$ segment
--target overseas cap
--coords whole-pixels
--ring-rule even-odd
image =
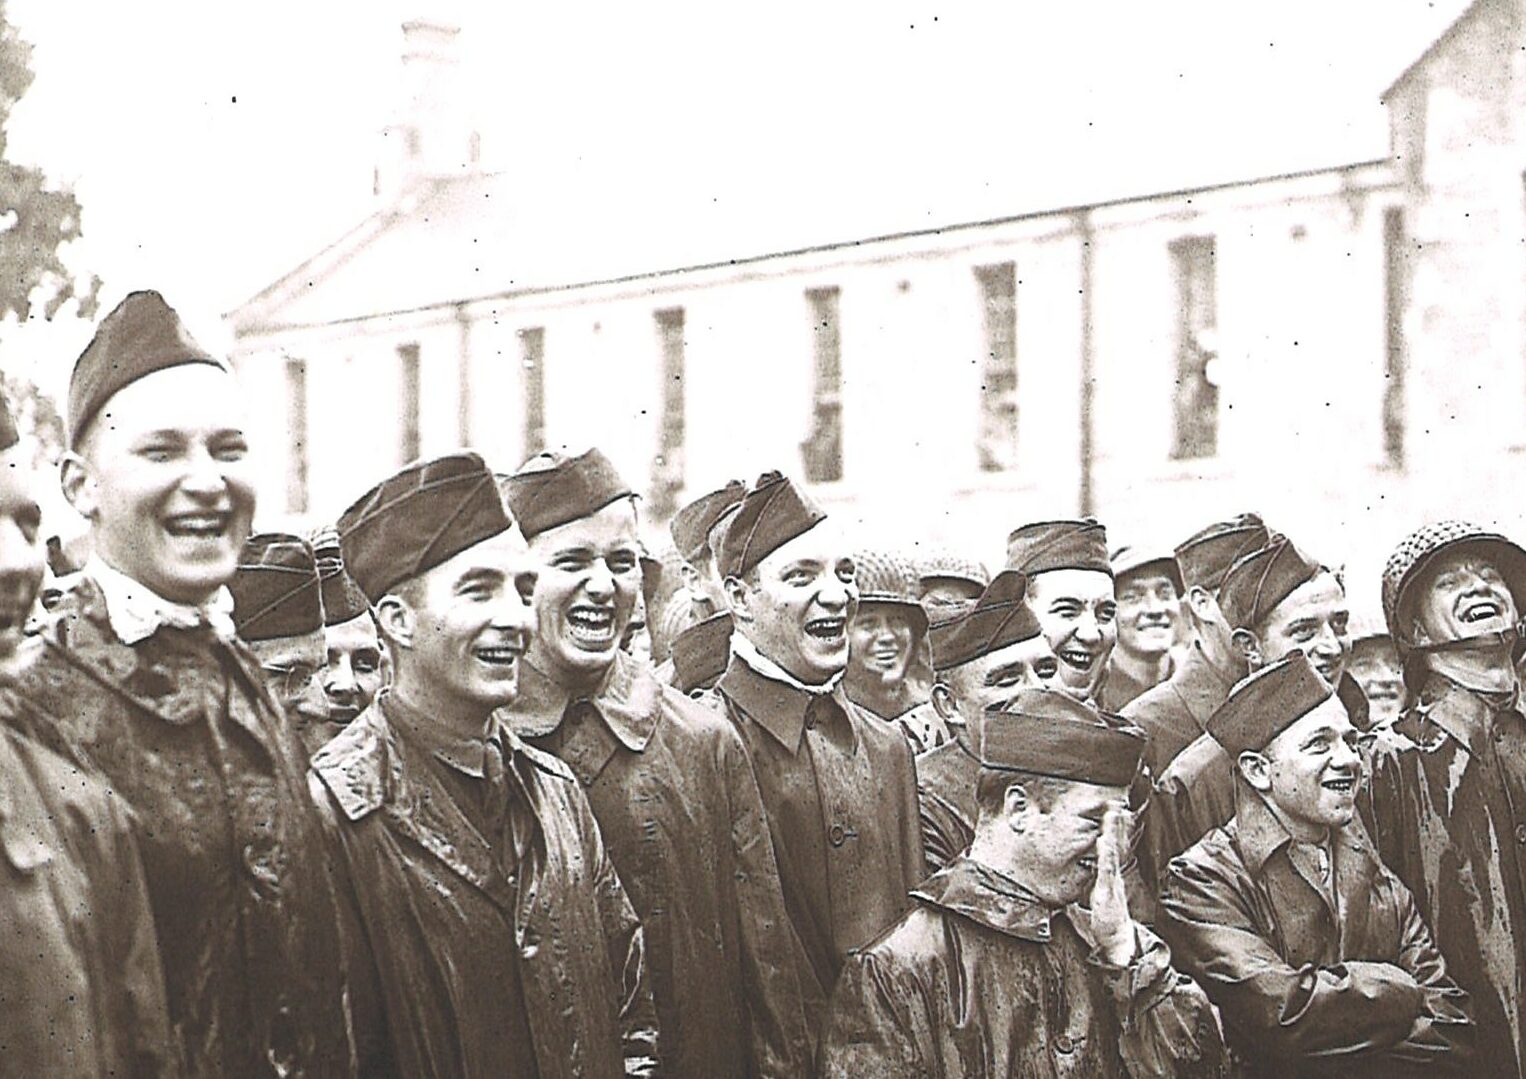
[[[679,554],[692,566],[710,552],[709,537],[711,529],[728,510],[740,502],[746,491],[746,485],[739,480],[732,480],[724,487],[701,496],[678,510],[669,525],[669,530]]]
[[[622,498],[635,496],[604,453],[595,448],[573,457],[550,451],[532,457],[504,482],[504,498],[527,540],[554,528],[591,515]]]
[[[1127,787],[1137,775],[1146,744],[1145,733],[1115,717],[1113,726],[1093,707],[1054,689],[1024,689],[1002,708],[986,713],[980,756],[982,768],[1006,771],[1020,771],[1102,786]]]
[[[933,624],[929,632],[934,669],[941,672],[967,663],[1015,643],[1032,639],[1040,635],[1040,623],[1024,601],[1028,579],[1018,572],[1006,571],[997,575],[978,600],[953,617]]]
[[[250,537],[243,546],[238,567],[229,585],[234,601],[233,619],[239,636],[250,642],[306,635],[320,630],[325,626],[318,573],[312,547],[301,537],[283,533],[260,533]]]
[[[1254,513],[1244,513],[1233,519],[1209,525],[1184,541],[1174,551],[1181,579],[1186,588],[1201,587],[1216,594],[1221,587],[1226,573],[1237,560],[1269,544],[1271,535],[1260,517]]]
[[[1095,570],[1113,575],[1108,555],[1105,527],[1092,519],[1031,522],[1012,532],[1008,537],[1007,552],[1007,568],[1021,572],[1030,577],[1047,571],[1063,569]]]
[[[1127,577],[1149,573],[1157,573],[1169,579],[1180,595],[1184,590],[1181,575],[1173,555],[1168,552],[1157,551],[1147,547],[1124,546],[1113,552],[1110,560],[1115,581],[1121,583]]]
[[[0,451],[6,450],[17,444],[19,440],[19,433],[11,410],[4,394],[0,392]]]
[[[776,471],[763,474],[737,505],[722,536],[717,554],[718,568],[723,577],[740,577],[755,567],[772,552],[818,525],[827,515],[786,477]]]
[[[493,474],[475,453],[460,453],[409,465],[368,492],[341,515],[338,524],[343,561],[357,585],[373,605],[401,582],[417,577],[480,542],[509,529],[514,524],[503,503]]]
[[[1207,721],[1206,731],[1233,758],[1245,751],[1261,751],[1280,733],[1334,695],[1334,690],[1324,681],[1302,653],[1295,651],[1238,682],[1226,700]]]
[[[320,580],[325,622],[328,626],[340,625],[369,612],[369,604],[364,594],[345,568],[338,533],[335,528],[324,528],[313,533],[311,539]]]
[[[160,370],[187,364],[207,364],[229,371],[226,363],[210,354],[194,340],[176,313],[156,291],[138,291],[130,294],[101,321],[93,338],[75,364],[68,392],[67,419],[71,446],[77,446],[85,430],[110,398],[130,383]]]
[[[1286,537],[1279,536],[1266,546],[1238,560],[1227,573],[1220,588],[1219,604],[1231,629],[1250,629],[1259,624],[1296,589],[1325,571],[1325,567],[1305,555]]]

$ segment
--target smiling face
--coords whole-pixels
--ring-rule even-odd
[[[596,684],[614,661],[641,592],[640,548],[634,505],[630,498],[623,498],[586,517],[548,530],[534,537],[529,548],[540,572],[535,594],[537,627],[530,658],[538,669],[566,689],[581,690]]]
[[[1309,840],[1320,837],[1327,829],[1344,827],[1354,816],[1356,795],[1362,776],[1362,760],[1357,750],[1358,734],[1339,699],[1332,697],[1279,733],[1259,755],[1264,761],[1241,764],[1249,782],[1265,795],[1298,839]]]
[[[1117,646],[1123,651],[1139,657],[1158,659],[1169,652],[1175,641],[1176,626],[1179,618],[1179,597],[1172,579],[1165,573],[1143,570],[1128,576],[1116,585],[1117,613]]]
[[[847,542],[827,523],[819,524],[776,549],[763,559],[746,580],[728,579],[728,598],[738,627],[760,652],[804,684],[820,685],[845,669],[849,654],[847,627],[859,607],[854,565]]]
[[[1386,726],[1398,719],[1403,705],[1404,689],[1401,664],[1392,641],[1385,637],[1361,642],[1355,646],[1347,669],[1361,688],[1368,702],[1372,726]]]
[[[1111,807],[1127,814],[1127,789],[1120,787],[1110,787],[1078,782],[1065,782],[1046,807],[1040,800],[1030,800],[1022,822],[1026,849],[1024,860],[1032,871],[1026,882],[1047,905],[1058,906],[1076,902],[1086,895],[1095,881],[1097,869],[1097,842],[1101,834],[1103,817]]]
[[[1344,672],[1351,650],[1349,630],[1350,613],[1343,586],[1333,573],[1325,571],[1298,587],[1273,609],[1255,634],[1260,663],[1269,663],[1297,651],[1302,651],[1328,685],[1335,686]]]
[[[851,622],[849,632],[850,653],[849,678],[889,685],[898,684],[904,680],[914,656],[916,637],[911,615],[899,604],[876,602],[862,602]]]
[[[1060,661],[1058,671],[1061,687],[1072,695],[1085,699],[1094,696],[1117,638],[1116,611],[1113,579],[1106,573],[1094,570],[1060,569],[1037,574],[1030,579],[1025,600],[1038,619],[1052,651]]]
[[[19,445],[0,453],[0,661],[10,657],[22,640],[25,624],[42,583],[45,565],[43,550],[39,540],[41,512],[33,490],[33,468],[29,453]]]
[[[421,709],[456,712],[475,718],[516,699],[520,664],[534,625],[533,599],[537,571],[518,528],[512,528],[475,545],[399,587],[399,594],[384,597],[377,607],[382,628],[394,651],[394,685],[399,695]]]
[[[938,682],[950,693],[953,707],[971,732],[980,732],[986,711],[1007,704],[1022,689],[1051,687],[1060,666],[1044,636],[1040,635],[1027,640],[1009,644],[959,666],[940,673]]]
[[[1423,645],[1470,638],[1512,629],[1520,619],[1517,604],[1499,567],[1486,552],[1467,545],[1459,545],[1436,556],[1410,589],[1415,641]]]
[[[370,614],[366,613],[350,620],[325,629],[325,664],[321,680],[327,702],[329,722],[342,726],[349,723],[370,704],[381,687],[383,679],[382,652],[379,632]]]
[[[241,396],[233,376],[208,364],[190,364],[157,371],[130,384],[111,397],[87,430],[78,455],[66,459],[63,475],[65,494],[91,523],[94,548],[107,563],[164,598],[182,604],[201,604],[233,576],[243,541],[249,536],[255,501]]]

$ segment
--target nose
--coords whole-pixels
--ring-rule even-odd
[[[615,579],[604,560],[595,559],[593,563],[584,584],[584,588],[591,598],[604,602],[613,596],[615,589]]]
[[[525,600],[516,590],[510,590],[493,609],[492,628],[523,634],[527,646],[535,622],[533,602]]]
[[[1170,609],[1166,600],[1159,593],[1151,592],[1145,595],[1142,605],[1142,612],[1148,615],[1163,616],[1168,614]]]
[[[323,678],[325,691],[330,697],[343,701],[353,698],[359,691],[358,681],[355,677],[353,667],[348,658],[343,658],[328,665]]]
[[[835,576],[827,578],[817,593],[816,600],[819,605],[833,612],[839,612],[846,609],[856,594],[852,587]]]
[[[1355,748],[1342,739],[1331,755],[1331,766],[1354,771],[1360,773],[1362,760]]]
[[[297,711],[310,719],[326,720],[328,716],[328,699],[321,684],[322,680],[316,674],[303,686],[297,701]]]
[[[198,447],[188,455],[186,471],[182,477],[180,486],[186,493],[205,498],[214,498],[223,494],[227,488],[226,477],[220,462],[204,447]]]
[[[1345,638],[1326,623],[1312,644],[1312,652],[1322,658],[1331,659],[1339,657],[1345,650]]]
[[[1101,627],[1094,614],[1085,611],[1079,618],[1076,624],[1073,635],[1079,642],[1090,644],[1101,642],[1103,638]]]

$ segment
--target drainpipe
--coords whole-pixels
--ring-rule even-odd
[[[1095,495],[1093,485],[1094,444],[1093,413],[1095,391],[1094,382],[1093,285],[1094,235],[1090,209],[1083,209],[1076,214],[1077,235],[1080,242],[1080,406],[1079,411],[1080,439],[1079,514],[1084,517],[1095,514]]]
[[[454,308],[458,331],[458,432],[460,445],[465,448],[472,445],[471,398],[471,321],[465,303],[457,303]]]

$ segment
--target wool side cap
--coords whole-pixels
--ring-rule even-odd
[[[241,638],[251,642],[308,635],[325,627],[318,570],[312,547],[301,537],[283,533],[260,533],[250,537],[243,546],[237,569],[228,586],[234,600],[233,620]]]
[[[1251,629],[1259,625],[1294,591],[1325,571],[1325,567],[1302,552],[1286,537],[1278,536],[1266,546],[1243,557],[1234,564],[1225,576],[1218,599],[1226,620],[1232,629]]]
[[[574,457],[548,451],[531,458],[503,482],[503,497],[527,539],[557,527],[587,517],[622,498],[634,497],[634,493],[607,457],[596,447]]]
[[[818,525],[828,515],[779,471],[762,474],[737,505],[722,536],[717,553],[718,569],[723,577],[740,577],[754,568],[772,552]]]
[[[1295,651],[1237,683],[1226,700],[1209,719],[1206,725],[1207,732],[1233,758],[1246,751],[1260,752],[1280,733],[1334,695],[1334,690],[1328,686],[1302,653]]]
[[[1043,572],[1064,569],[1093,570],[1113,575],[1108,555],[1105,527],[1091,519],[1031,522],[1015,530],[1009,535],[1007,545],[1007,569],[1019,571],[1030,577]]]
[[[337,528],[325,528],[314,532],[311,539],[320,579],[325,622],[329,626],[341,625],[369,612],[369,604],[363,592],[345,568]]]
[[[1002,708],[986,712],[980,755],[982,768],[1003,771],[1019,771],[1102,786],[1127,787],[1137,775],[1146,745],[1145,733],[1114,717],[1111,723],[1094,707],[1053,689],[1022,690]]]
[[[1027,579],[1020,573],[1005,570],[997,576],[974,603],[953,617],[933,624],[929,631],[934,670],[945,671],[973,661],[1007,646],[1038,637],[1041,629],[1037,619],[1025,602]]]
[[[669,529],[677,551],[692,566],[711,552],[709,535],[712,528],[727,511],[740,502],[746,491],[746,485],[739,480],[733,480],[724,487],[701,496],[678,510],[670,523]]]
[[[1271,540],[1271,534],[1260,517],[1254,513],[1243,513],[1233,519],[1209,525],[1185,540],[1175,548],[1175,557],[1181,581],[1186,588],[1200,587],[1214,593],[1218,592],[1230,567],[1241,558],[1267,545]]]

